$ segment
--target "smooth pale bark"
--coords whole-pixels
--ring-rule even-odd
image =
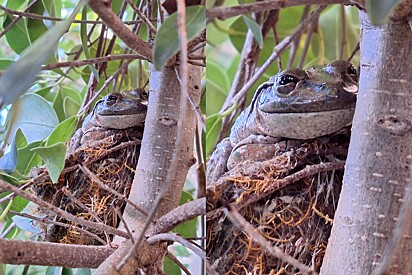
[[[370,274],[382,259],[384,250],[392,236],[410,177],[409,169],[412,158],[412,134],[411,130],[412,110],[412,31],[406,22],[391,22],[381,27],[371,27],[366,15],[362,14],[361,68],[360,89],[353,125],[351,140],[344,179],[344,183],[335,217],[332,231],[321,272],[325,274]],[[409,226],[404,233],[400,249],[395,255],[398,255],[388,271],[398,274],[409,274],[412,270],[412,262],[410,258],[412,247],[412,228]]]
[[[180,108],[180,85],[174,68],[166,68],[161,71],[151,70],[149,98],[150,106],[148,111],[139,160],[129,199],[149,213],[157,197],[164,185],[167,173],[172,172],[171,180],[163,200],[158,209],[155,220],[178,206],[184,183],[189,167],[194,164],[193,148],[196,119],[195,113],[187,99],[184,107]],[[122,242],[117,239],[121,246],[99,267],[96,274],[127,274],[133,273],[137,266],[141,266],[161,259],[160,250],[165,252],[164,247],[151,246],[143,239],[143,244],[137,248],[140,262],[133,260],[129,261],[119,273],[114,268],[125,256],[130,249],[132,243],[128,240]],[[123,216],[129,228],[133,230],[134,238],[138,235],[147,218],[131,206],[127,204]],[[189,66],[188,92],[197,106],[200,100],[200,84],[201,76],[199,67]],[[180,146],[177,150],[177,169],[170,171],[170,167],[175,149],[177,137],[181,138]],[[179,118],[179,113],[181,109],[185,112],[182,131],[178,136],[177,125]],[[155,274],[152,269],[151,274]]]

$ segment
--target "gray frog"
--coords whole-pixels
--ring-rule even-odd
[[[107,132],[111,129],[120,130],[142,125],[143,125],[147,111],[147,100],[145,97],[143,88],[126,94],[115,93],[109,94],[97,102],[93,110],[85,119],[81,127],[76,131],[69,144],[69,148],[68,153],[73,152],[80,147],[92,147],[93,142],[98,141],[107,136]]]
[[[313,67],[309,70],[297,69],[290,69],[283,71],[272,77],[266,82],[259,86],[250,104],[238,117],[231,130],[230,137],[221,141],[207,164],[207,184],[209,185],[219,179],[224,172],[232,169],[241,162],[247,159],[261,161],[269,158],[277,148],[276,144],[283,138],[303,140],[315,138],[336,132],[351,123],[355,109],[358,87],[358,79],[356,70],[348,61],[338,60],[323,66]]]

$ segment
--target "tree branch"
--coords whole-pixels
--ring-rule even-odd
[[[41,70],[52,70],[57,68],[70,67],[79,67],[90,64],[104,63],[109,61],[122,60],[129,60],[144,59],[143,55],[137,54],[120,54],[116,55],[110,55],[102,57],[92,58],[84,60],[71,61],[67,62],[61,62],[42,66]]]
[[[206,260],[206,257],[205,252],[200,249],[182,237],[178,236],[177,234],[171,233],[160,233],[162,234],[155,235],[149,238],[148,237],[148,242],[152,244],[165,241],[169,241],[178,242],[191,250],[204,260]]]
[[[217,18],[223,20],[232,17],[244,14],[255,12],[261,12],[269,10],[277,9],[301,5],[305,5],[309,2],[306,0],[268,0],[259,2],[230,7],[221,7],[211,8],[207,10],[206,15],[208,20]],[[310,0],[311,4],[319,4],[323,5],[332,4],[352,4],[348,1],[344,0]]]
[[[105,0],[89,0],[88,3],[95,13],[98,14],[105,24],[108,27],[130,48],[140,54],[149,61],[152,57],[152,46],[148,43],[142,40],[124,25],[120,18],[116,16],[116,15],[111,8],[111,1]]]
[[[206,213],[206,199],[204,196],[203,198],[197,199],[184,204],[174,209],[157,220],[154,226],[150,231],[150,235],[153,235],[170,231],[171,230],[180,224],[184,222]]]
[[[75,268],[95,268],[109,256],[116,249],[108,246],[95,246],[73,245],[61,244],[44,242],[24,241],[16,240],[0,239],[0,263],[16,264],[21,265],[34,265],[57,266],[61,266]]]

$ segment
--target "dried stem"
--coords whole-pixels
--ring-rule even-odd
[[[44,70],[52,70],[57,68],[70,67],[79,67],[90,64],[95,64],[118,60],[129,60],[144,59],[144,57],[139,54],[120,54],[116,55],[109,55],[102,57],[92,58],[85,60],[80,60],[67,62],[63,62],[45,65],[40,69]]]
[[[301,271],[306,274],[318,274],[314,270],[298,261],[298,260],[287,254],[277,247],[273,245],[260,234],[259,235],[260,230],[256,228],[243,218],[239,213],[234,207],[228,206],[224,211],[233,224],[240,230],[248,234],[252,238],[254,242],[258,243],[262,249],[268,252],[273,256],[278,258],[290,264],[294,267],[299,269]]]
[[[129,237],[127,233],[123,231],[119,230],[107,225],[89,221],[75,216],[62,210],[62,209],[56,207],[51,204],[40,199],[33,195],[26,193],[18,188],[0,179],[0,187],[4,188],[6,191],[10,191],[26,199],[35,203],[41,207],[47,210],[51,211],[57,215],[67,220],[98,230],[112,234],[121,236],[125,238]]]
[[[255,12],[260,12],[270,10],[307,4],[308,0],[267,0],[265,1],[259,2],[230,7],[220,7],[212,8],[208,9],[206,14],[208,20],[217,18],[223,20],[232,17],[244,14]],[[342,0],[311,0],[311,4],[327,5],[330,4],[350,4],[350,1]]]
[[[116,15],[111,8],[111,1],[105,0],[102,1],[98,0],[89,0],[88,3],[91,8],[98,14],[105,24],[108,27],[130,48],[134,50],[140,54],[148,60],[151,60],[152,56],[152,46],[148,43],[142,40],[124,25],[120,18],[116,16]]]

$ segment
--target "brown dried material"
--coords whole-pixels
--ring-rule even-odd
[[[224,215],[222,210],[228,202],[272,244],[309,267],[313,267],[315,271],[319,271],[326,248],[340,192],[343,175],[343,170],[334,170],[338,168],[344,168],[342,160],[346,159],[347,150],[349,142],[349,131],[342,131],[329,137],[328,140],[288,141],[282,140],[287,144],[271,160],[253,163],[248,161],[239,165],[207,188],[208,207],[207,256],[211,266],[220,274],[274,274],[278,272],[285,274],[294,274],[300,271],[281,260],[270,255],[244,233],[238,230]]]
[[[78,164],[84,164],[104,183],[109,187],[126,196],[129,194],[134,175],[134,168],[137,164],[140,150],[139,142],[132,143],[128,146],[120,146],[128,142],[141,140],[143,127],[137,127],[124,130],[109,130],[104,138],[97,141],[89,141],[86,145],[81,147],[67,157],[65,167],[72,167]],[[98,222],[100,221],[115,228],[120,221],[114,209],[116,205],[122,210],[126,204],[124,200],[101,188],[78,168],[60,176],[58,183],[54,184],[50,181],[36,184],[32,189],[35,194],[44,200],[72,214],[87,220]],[[73,244],[94,245],[100,244],[93,238],[80,231],[55,225],[41,228],[45,231],[45,241]],[[105,240],[105,233],[69,222],[53,213],[46,212],[47,217],[54,221],[66,223],[80,227]],[[76,198],[71,201],[70,196]],[[65,188],[67,194],[63,192]],[[113,235],[108,237],[112,239]]]

